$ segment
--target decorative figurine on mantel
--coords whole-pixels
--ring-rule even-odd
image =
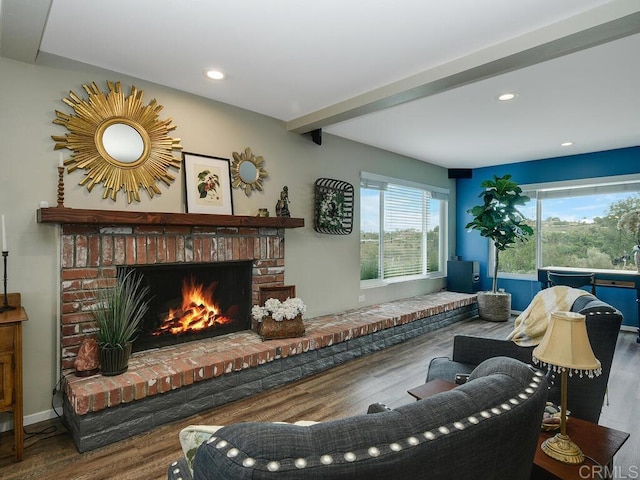
[[[284,186],[282,191],[280,195],[280,198],[277,203],[275,208],[277,217],[290,217],[290,212],[288,206],[289,202],[288,195],[288,187]]]

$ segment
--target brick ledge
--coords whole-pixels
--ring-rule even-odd
[[[134,353],[129,363],[129,371],[116,377],[95,376],[84,378],[70,376],[66,378],[65,391],[69,402],[76,415],[83,415],[160,394],[215,377],[247,369],[283,358],[330,346],[373,333],[476,303],[476,295],[443,291],[409,298],[304,320],[306,332],[304,337],[278,340],[262,341],[255,332],[248,331],[167,347],[158,350]]]

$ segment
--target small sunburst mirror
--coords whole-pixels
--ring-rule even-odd
[[[255,156],[249,147],[243,153],[233,152],[233,161],[231,165],[232,186],[235,188],[241,188],[247,196],[250,196],[253,190],[263,191],[263,179],[268,177],[268,173],[263,169],[264,158],[261,156]]]
[[[157,185],[158,180],[169,186],[175,177],[168,172],[169,167],[179,170],[182,159],[173,157],[173,151],[182,149],[179,138],[170,138],[167,133],[176,128],[171,119],[159,120],[159,113],[163,107],[153,100],[147,105],[142,104],[143,92],[132,85],[129,96],[122,91],[120,83],[107,82],[108,92],[104,93],[93,83],[82,87],[88,95],[87,100],[81,98],[73,92],[61,100],[75,110],[75,116],[56,111],[54,123],[65,127],[71,132],[63,136],[52,135],[55,150],[67,148],[73,152],[72,156],[64,161],[68,174],[79,168],[86,170],[84,177],[79,183],[91,191],[96,184],[104,184],[103,198],[109,197],[115,201],[118,192],[123,189],[129,203],[140,200],[139,189],[144,188],[151,198],[161,192]]]

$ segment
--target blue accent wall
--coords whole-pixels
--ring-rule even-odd
[[[499,176],[510,174],[517,183],[525,184],[560,181],[640,173],[640,147],[632,147],[622,149],[515,163],[476,169],[472,171],[472,179],[456,179],[456,226],[456,254],[464,260],[480,261],[481,290],[491,290],[491,280],[486,269],[492,267],[488,265],[489,245],[488,239],[481,237],[478,232],[465,230],[465,226],[471,219],[471,215],[466,212],[479,202],[480,184],[494,175]],[[635,290],[606,287],[598,287],[597,294],[601,299],[615,306],[623,312],[625,325],[638,326],[638,310]],[[536,280],[499,279],[498,287],[504,289],[512,294],[512,309],[517,310],[524,310],[541,287]]]

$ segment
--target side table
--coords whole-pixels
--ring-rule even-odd
[[[566,429],[567,435],[579,446],[585,456],[590,457],[599,464],[595,465],[588,457],[582,464],[574,465],[562,463],[543,453],[540,447],[543,441],[558,432],[542,432],[539,438],[531,478],[536,480],[557,479],[583,480],[601,478],[599,474],[607,474],[608,479],[613,472],[613,458],[629,437],[629,433],[616,430],[570,416],[567,420]]]
[[[571,465],[560,462],[546,455],[541,448],[542,442],[552,436],[557,432],[540,432],[531,475],[531,480],[549,480],[553,479],[572,480],[579,480],[600,478],[600,474],[610,474],[613,470],[613,457],[627,440],[630,435],[628,433],[609,428],[573,417],[567,420],[567,434],[581,449],[585,455],[596,461],[598,465],[594,464],[592,460],[586,459],[581,465]],[[409,394],[418,400],[456,388],[456,384],[436,379],[409,390]]]
[[[407,391],[409,394],[418,400],[426,398],[436,394],[444,392],[453,389],[458,386],[456,384],[439,379],[435,379],[422,385],[413,388]]]
[[[23,384],[22,361],[22,322],[29,320],[25,310],[21,305],[20,293],[7,294],[8,305],[15,307],[15,309],[5,311],[0,313],[0,412],[13,411],[13,421],[15,448],[15,461],[21,461],[23,456],[24,433],[23,428]]]

